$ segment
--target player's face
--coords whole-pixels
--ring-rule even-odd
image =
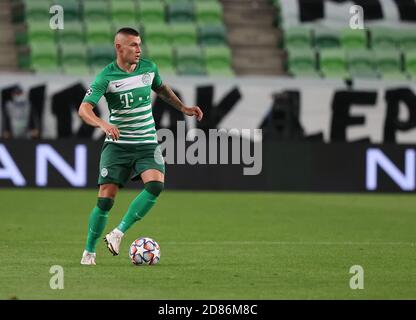
[[[136,36],[128,35],[123,42],[123,43],[120,48],[120,53],[123,60],[128,63],[132,64],[136,64],[139,60],[141,53],[141,41],[140,37]]]

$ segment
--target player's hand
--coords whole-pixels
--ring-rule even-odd
[[[105,124],[102,124],[101,128],[104,132],[106,135],[106,136],[110,137],[113,141],[115,141],[119,139],[120,133],[118,128],[107,123],[103,123]]]
[[[203,117],[203,113],[199,107],[198,106],[194,106],[192,107],[182,108],[182,112],[187,115],[190,116],[195,116],[199,122],[200,121],[201,121]]]

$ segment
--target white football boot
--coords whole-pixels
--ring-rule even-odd
[[[121,240],[124,234],[124,233],[119,230],[116,228],[105,236],[104,240],[110,252],[115,256],[119,254]]]
[[[82,266],[83,265],[96,265],[95,259],[96,257],[96,253],[91,253],[85,250],[84,250],[81,261]]]

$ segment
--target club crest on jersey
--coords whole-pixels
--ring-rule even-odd
[[[91,87],[86,91],[86,96],[90,96],[92,94],[93,90]]]
[[[148,73],[146,73],[142,75],[142,81],[144,85],[150,85],[151,83],[151,75]]]
[[[106,177],[108,174],[108,170],[106,168],[102,168],[101,171],[101,175],[102,177]]]
[[[159,146],[155,149],[154,154],[154,159],[156,163],[161,165],[164,164],[164,159],[160,148]]]

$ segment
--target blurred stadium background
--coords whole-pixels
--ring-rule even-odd
[[[416,3],[412,0],[345,1],[341,0],[0,0],[0,216],[2,220],[0,228],[0,298],[70,299],[85,298],[213,299],[416,298],[416,284],[414,252],[416,165]],[[186,104],[202,106],[205,116],[201,124],[185,118],[158,98],[153,101],[153,114],[158,128],[168,128],[177,134],[176,152],[182,142],[191,145],[178,131],[177,121],[186,120],[186,130],[239,129],[242,140],[250,142],[252,156],[256,145],[262,145],[261,173],[244,176],[244,168],[255,166],[254,159],[244,159],[228,164],[167,164],[166,190],[154,210],[130,234],[124,246],[143,233],[155,238],[162,246],[162,260],[160,269],[142,269],[140,278],[130,267],[126,253],[123,264],[108,256],[103,247],[98,249],[98,263],[112,273],[86,270],[78,265],[85,235],[89,210],[95,203],[99,154],[103,137],[99,130],[86,126],[80,120],[76,112],[89,85],[99,71],[114,59],[113,38],[116,29],[130,25],[139,30],[143,40],[142,55],[157,62],[162,77]],[[63,265],[67,273],[66,289],[59,293],[50,289],[48,268],[53,264]],[[138,189],[132,183],[126,191],[121,191],[108,225],[116,223]],[[350,266],[362,264],[368,275],[365,290],[351,290],[348,284]],[[364,29],[352,29],[349,22],[356,15],[349,10],[358,3],[364,10]],[[49,9],[55,5],[63,6],[64,29],[54,29],[49,25],[58,11]],[[106,102],[103,98],[95,113],[108,118]],[[241,129],[262,129],[262,137],[245,133]],[[19,266],[21,251],[25,252],[27,263]],[[35,249],[27,250],[28,240]]]

